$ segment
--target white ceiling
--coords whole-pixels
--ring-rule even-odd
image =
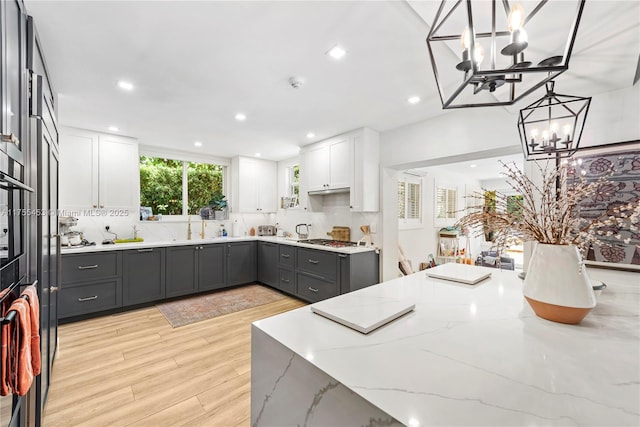
[[[367,1],[306,2],[120,1],[25,1],[27,10],[35,19],[56,91],[59,95],[59,123],[103,131],[116,124],[122,134],[137,137],[141,143],[226,157],[262,153],[264,158],[278,160],[296,155],[302,145],[363,126],[383,131],[442,114],[425,40],[439,2]],[[558,79],[557,92],[587,96],[631,86],[640,52],[640,1],[587,1],[569,70]],[[345,47],[347,54],[340,62],[330,59],[324,53],[337,43]],[[118,79],[133,81],[137,88],[128,94],[115,87]],[[292,75],[304,79],[302,87],[294,90],[287,81]],[[406,103],[411,94],[424,98],[416,106]],[[243,123],[233,119],[238,111],[248,115]],[[204,147],[196,149],[192,142],[201,140]],[[306,133],[313,132],[317,137],[307,140]]]

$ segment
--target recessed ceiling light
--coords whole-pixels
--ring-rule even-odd
[[[311,132],[307,133],[306,137],[309,138],[314,138],[315,136],[315,134]]]
[[[119,128],[115,126],[109,126],[108,129],[110,131],[115,132],[119,131]]]
[[[328,55],[337,60],[337,59],[341,59],[346,53],[346,51],[341,46],[337,45],[336,45],[327,52]]]
[[[235,119],[238,121],[244,121],[246,119],[246,115],[242,113],[238,113],[235,115]]]
[[[119,87],[124,90],[130,91],[134,89],[134,85],[130,82],[124,81],[119,80],[117,83],[118,87]]]
[[[194,146],[199,147],[203,146],[202,145],[202,142],[198,141],[195,141],[194,144]]]
[[[255,153],[255,157],[261,157],[261,153]]]
[[[475,164],[471,164],[470,167],[473,168],[477,167],[477,165]]]
[[[417,96],[410,96],[407,101],[411,104],[416,104],[420,102],[421,98]]]

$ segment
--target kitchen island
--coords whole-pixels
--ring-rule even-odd
[[[309,306],[256,322],[252,325],[251,426],[305,426],[392,425],[426,426],[479,425],[602,425],[637,426],[640,422],[640,273],[589,268],[591,278],[603,281],[608,287],[597,298],[598,306],[577,326],[558,324],[536,317],[522,296],[522,282],[515,272],[491,269],[492,277],[476,285],[466,285],[427,277],[421,272],[327,300],[344,307],[402,301],[415,302],[414,311],[366,335],[312,313]]]

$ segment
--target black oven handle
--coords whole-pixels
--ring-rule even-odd
[[[17,189],[24,190],[30,192],[34,192],[34,189],[7,175],[1,172],[0,173],[0,186],[10,189]]]

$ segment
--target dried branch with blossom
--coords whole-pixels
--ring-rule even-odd
[[[518,239],[556,245],[577,245],[584,255],[587,249],[592,245],[608,245],[600,238],[612,237],[629,244],[631,235],[639,238],[640,210],[640,200],[616,204],[598,216],[587,218],[580,215],[580,202],[590,198],[595,201],[611,199],[617,189],[617,184],[609,179],[614,172],[612,168],[606,171],[595,181],[587,181],[572,162],[564,162],[558,167],[548,161],[545,166],[535,163],[542,177],[541,183],[537,184],[514,164],[501,163],[506,170],[505,176],[509,185],[515,193],[523,195],[521,200],[510,198],[505,194],[495,191],[495,199],[487,201],[487,192],[477,192],[467,197],[473,200],[472,207],[465,209],[466,214],[455,225],[478,235],[490,232],[494,233],[493,245],[501,249]]]

